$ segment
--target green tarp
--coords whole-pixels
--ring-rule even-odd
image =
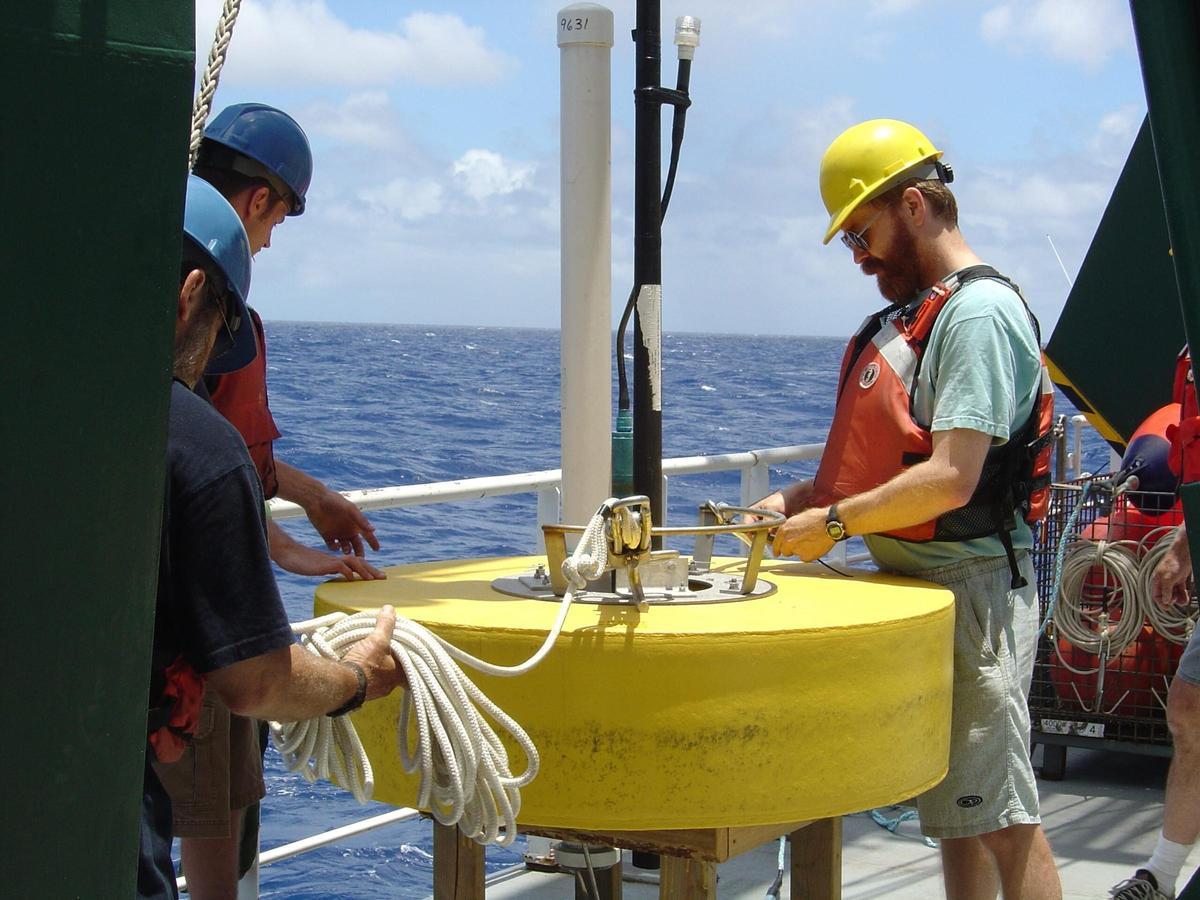
[[[1144,121],[1046,350],[1052,378],[1112,446],[1120,452],[1137,426],[1152,412],[1170,401],[1175,359],[1185,340],[1178,292],[1149,123]]]

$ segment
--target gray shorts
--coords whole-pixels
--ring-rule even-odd
[[[1193,686],[1200,686],[1200,636],[1200,628],[1193,632],[1185,649],[1179,660],[1176,675]]]
[[[979,558],[913,574],[919,578],[941,584],[954,592],[956,602],[953,693],[949,769],[945,780],[916,799],[923,833],[934,838],[972,837],[1014,825],[1040,823],[1038,792],[1029,753],[1030,729],[1028,698],[1036,649],[1039,612],[1034,569],[1026,551],[1018,551],[1019,568],[1029,584],[1013,591],[1007,558]]]

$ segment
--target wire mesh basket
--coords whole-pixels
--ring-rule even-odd
[[[1188,607],[1164,612],[1150,598],[1150,576],[1184,517],[1174,494],[1115,490],[1112,477],[1095,476],[1052,486],[1050,511],[1039,530],[1033,553],[1043,625],[1030,697],[1030,711],[1035,738],[1057,736],[1055,743],[1091,744],[1097,739],[1127,745],[1120,749],[1170,745],[1165,709],[1169,684],[1196,621],[1197,609],[1194,594]]]

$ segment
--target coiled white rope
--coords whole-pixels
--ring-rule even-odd
[[[1144,614],[1139,597],[1139,565],[1136,543],[1121,541],[1113,542],[1082,540],[1072,545],[1063,561],[1060,587],[1054,614],[1056,631],[1071,644],[1090,654],[1110,659],[1120,654],[1140,634]],[[1055,641],[1060,661],[1073,672],[1086,674],[1097,669],[1081,671],[1068,664]],[[1096,584],[1097,574],[1103,579]]]
[[[1152,583],[1154,569],[1171,548],[1175,527],[1167,526],[1150,533],[1142,542],[1146,545],[1153,544],[1141,561],[1139,586],[1146,617],[1154,629],[1169,640],[1178,644],[1187,644],[1196,626],[1196,612],[1192,606],[1182,607],[1173,604],[1165,609],[1153,600]]]
[[[573,555],[562,564],[569,583],[552,628],[538,651],[519,665],[501,666],[479,659],[445,641],[418,623],[397,617],[390,650],[407,679],[397,731],[397,745],[404,772],[419,774],[417,806],[429,810],[439,823],[458,826],[463,834],[479,843],[510,845],[517,837],[516,819],[520,808],[520,789],[536,777],[540,763],[536,747],[518,723],[500,709],[464,674],[457,661],[486,674],[508,678],[531,670],[551,651],[560,633],[576,590],[603,572],[608,562],[604,531],[606,503],[590,522]],[[273,738],[289,770],[298,771],[308,780],[334,778],[363,803],[370,799],[374,783],[372,766],[349,717],[319,717],[295,723],[270,722]],[[306,650],[327,659],[340,660],[352,646],[375,629],[378,613],[362,612],[351,615],[337,613],[292,625]],[[525,772],[513,776],[505,748],[488,721],[489,717],[519,745],[527,760]],[[410,748],[409,729],[415,714],[415,748]]]
[[[194,103],[188,165],[189,172],[194,168],[203,136],[204,128],[210,112],[212,100],[218,85],[220,73],[225,61],[233,30],[240,8],[241,0],[225,0],[215,31],[214,41],[209,54],[206,68],[200,80],[198,91]]]

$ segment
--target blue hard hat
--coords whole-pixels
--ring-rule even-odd
[[[198,176],[189,174],[184,215],[185,257],[197,257],[224,280],[227,296],[233,300],[226,320],[230,327],[220,329],[207,370],[210,374],[232,372],[249,364],[257,355],[257,344],[246,303],[251,281],[252,259],[249,241],[239,216],[217,189]]]
[[[227,107],[211,120],[203,132],[205,140],[226,147],[262,166],[266,177],[278,179],[290,192],[293,202],[288,215],[301,215],[304,211],[313,168],[312,153],[304,131],[290,116],[278,109],[262,103],[243,103]]]

